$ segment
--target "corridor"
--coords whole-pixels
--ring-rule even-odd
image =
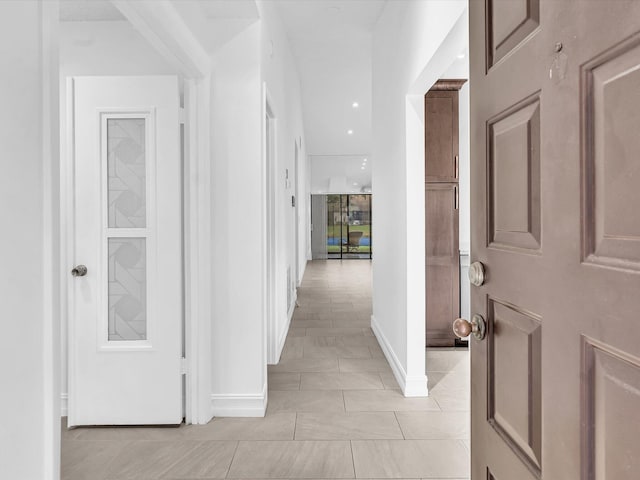
[[[91,428],[63,429],[62,480],[147,479],[320,479],[343,478],[467,479],[469,456],[469,359],[467,350],[444,350],[426,353],[430,392],[429,398],[404,398],[380,347],[369,326],[371,311],[371,263],[367,261],[309,261],[298,297],[298,303],[280,363],[269,367],[269,401],[266,418],[216,418],[205,426],[183,426],[179,428]]]

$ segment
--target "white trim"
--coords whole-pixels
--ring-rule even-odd
[[[277,364],[279,357],[277,330],[277,297],[276,293],[277,281],[277,236],[278,228],[276,201],[277,196],[276,185],[277,157],[277,117],[272,99],[265,82],[263,84],[262,143],[263,160],[262,165],[263,204],[262,225],[264,242],[263,247],[263,311],[265,312],[266,364]],[[270,132],[271,144],[267,140],[267,133]],[[269,122],[272,126],[271,130],[267,128]]]
[[[211,283],[211,266],[210,247],[211,243],[210,214],[210,203],[211,183],[209,149],[210,76],[202,79],[185,80],[185,109],[187,114],[185,126],[185,154],[184,231],[185,291],[185,352],[187,365],[186,386],[186,404],[185,419],[186,423],[205,424],[211,420],[211,411],[209,395],[211,391],[211,305],[210,301]]]
[[[254,394],[211,394],[211,408],[212,416],[217,417],[264,417],[266,411],[268,395],[267,384],[265,383],[262,393]]]
[[[427,379],[426,375],[408,376],[405,369],[396,355],[391,345],[383,333],[377,322],[376,318],[372,314],[371,319],[371,327],[386,358],[390,365],[395,378],[399,385],[405,397],[423,397],[428,396]]]
[[[66,137],[64,141],[65,154],[61,161],[61,186],[60,193],[61,209],[67,222],[61,221],[61,270],[62,280],[61,284],[65,287],[62,293],[63,316],[66,312],[67,344],[67,391],[75,391],[76,366],[77,362],[73,357],[75,349],[71,348],[75,343],[75,301],[70,301],[74,298],[75,283],[72,282],[73,278],[68,273],[68,265],[75,265],[75,180],[74,169],[75,161],[74,110],[75,87],[74,78],[70,77],[66,79],[65,129]],[[67,417],[70,411],[72,415],[67,421],[75,425],[73,414],[75,410],[73,406],[73,396],[71,399],[67,398]]]
[[[40,127],[42,155],[42,199],[43,214],[42,263],[42,294],[43,298],[42,323],[42,351],[43,385],[42,396],[43,414],[42,437],[43,459],[42,470],[44,480],[56,480],[60,478],[60,455],[61,443],[60,424],[58,414],[60,410],[61,342],[60,328],[61,324],[60,308],[62,299],[59,279],[61,267],[58,263],[61,233],[60,217],[61,209],[59,186],[60,160],[59,135],[60,129],[59,106],[59,55],[58,48],[59,2],[55,0],[50,2],[40,1],[38,7],[40,11],[40,48],[41,106]]]
[[[287,323],[281,334],[280,338],[278,341],[276,352],[276,360],[273,364],[278,363],[285,345],[285,344],[290,327],[295,310],[297,301],[297,287],[294,291],[293,301],[287,316]]]
[[[65,418],[68,414],[68,393],[61,393],[60,396],[60,416]]]

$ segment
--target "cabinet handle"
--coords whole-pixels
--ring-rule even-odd
[[[454,158],[454,164],[455,178],[457,179],[459,176],[459,157],[457,154]]]
[[[457,210],[458,210],[459,206],[459,199],[458,190],[458,186],[454,186],[454,209]]]

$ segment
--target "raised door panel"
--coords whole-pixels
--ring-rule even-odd
[[[430,91],[425,97],[425,176],[427,182],[458,182],[458,95],[458,91]]]
[[[529,465],[532,470],[539,474],[541,467],[541,421],[541,342],[542,338],[541,319],[536,315],[509,303],[491,299],[489,306],[488,351],[488,421],[495,431],[517,456]]]
[[[539,95],[535,94],[494,117],[487,123],[488,167],[488,199],[489,205],[488,220],[489,246],[495,248],[528,250],[532,252],[539,252],[541,245],[540,138],[540,116]]]
[[[487,60],[487,71],[521,44],[540,26],[540,0],[486,0]]]
[[[640,120],[640,34],[607,51],[583,67],[582,78],[584,96],[583,101],[583,196],[586,215],[583,225],[584,247],[584,256],[587,262],[609,266],[640,270],[640,208],[640,136],[638,132]]]
[[[583,377],[585,381],[582,394],[583,412],[583,456],[583,471],[587,480],[604,480],[608,479],[625,480],[637,479],[640,468],[640,445],[638,441],[638,435],[640,431],[640,417],[637,413],[640,409],[640,359],[626,355],[605,344],[583,337]]]
[[[449,184],[431,183],[426,185],[425,195],[426,207],[426,342],[427,346],[454,346],[455,338],[451,328],[452,321],[459,316],[459,260],[458,235],[457,184]]]

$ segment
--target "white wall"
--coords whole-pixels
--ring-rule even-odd
[[[306,159],[300,80],[287,36],[276,6],[270,1],[260,1],[258,5],[262,28],[261,32],[262,58],[261,62],[262,78],[269,94],[269,100],[276,116],[276,182],[275,186],[276,206],[276,287],[277,301],[276,305],[277,339],[279,343],[278,353],[282,349],[295,304],[296,276],[299,284],[304,273],[307,257],[306,246],[310,228],[306,214],[310,200],[305,179],[309,174]],[[299,146],[298,161],[298,196],[296,200],[298,207],[298,219],[292,204],[291,198],[295,193],[295,144]],[[298,243],[296,246],[294,229],[297,223],[298,230]],[[287,285],[287,274],[289,270],[291,282]],[[296,248],[298,253],[298,265],[295,264]],[[287,289],[291,302],[287,302]],[[289,181],[285,180],[288,171]]]
[[[214,57],[214,71],[212,77],[212,234],[214,239],[212,265],[214,274],[212,350],[213,358],[213,414],[219,416],[260,416],[264,414],[267,399],[265,281],[266,252],[265,247],[265,161],[263,149],[263,121],[265,114],[262,92],[265,84],[276,123],[275,196],[276,243],[275,247],[276,293],[276,338],[284,343],[292,311],[287,306],[287,270],[298,271],[301,279],[306,263],[308,244],[308,165],[306,157],[301,105],[299,79],[284,30],[272,2],[258,2],[260,19],[222,47]],[[294,227],[296,220],[290,197],[295,193],[294,164],[296,144],[298,147],[298,212],[299,232],[298,245],[294,245]],[[296,247],[299,253],[299,264],[294,266]],[[287,169],[289,173],[289,182],[285,181]]]
[[[4,415],[0,435],[0,478],[30,480],[53,479],[59,468],[59,362],[51,360],[57,357],[59,326],[57,283],[51,274],[59,269],[56,250],[58,246],[57,173],[58,169],[57,136],[57,63],[50,64],[56,57],[55,24],[49,15],[57,15],[55,3],[42,2],[4,1],[0,4],[0,57],[3,61],[0,83],[0,160],[2,171],[0,178],[0,217],[4,230],[0,240],[0,295],[2,334],[0,349],[0,377],[2,381],[0,408]]]
[[[61,77],[72,75],[130,75],[175,74],[174,70],[165,60],[136,30],[128,21],[89,21],[85,22],[60,22],[60,71]]]
[[[266,403],[266,364],[265,360],[263,290],[264,286],[262,212],[263,198],[262,175],[262,107],[260,61],[261,23],[256,22],[221,48],[214,57],[211,91],[212,207],[212,270],[213,274],[212,309],[212,413],[217,416],[262,416]]]
[[[466,28],[466,0],[403,1],[387,2],[374,31],[373,64],[373,131],[374,143],[373,188],[376,193],[373,199],[374,224],[385,227],[376,229],[376,254],[373,260],[373,307],[372,326],[406,396],[422,396],[427,394],[424,347],[425,326],[424,161],[424,94],[449,66],[464,47],[464,38],[458,38]],[[457,38],[448,36],[453,29]],[[439,48],[447,39],[446,48]]]
[[[63,22],[59,23],[60,99],[60,146],[61,158],[65,158],[69,147],[66,143],[68,137],[67,116],[66,79],[71,76],[94,75],[135,75],[176,74],[173,69],[140,35],[128,21],[92,21],[90,22]],[[68,316],[67,303],[63,301],[61,307],[61,360],[62,368],[61,383],[62,401],[61,412],[64,417],[67,413],[68,377],[68,330]],[[66,288],[71,259],[69,259],[62,270],[60,280],[63,298],[67,298]],[[64,191],[69,191],[70,187],[63,183],[62,187]],[[66,259],[64,251],[61,258]]]
[[[321,156],[311,155],[311,194],[322,194],[335,193],[339,194],[352,193],[364,193],[363,188],[367,188],[366,193],[371,193],[372,172],[372,158],[368,155],[359,155]]]

